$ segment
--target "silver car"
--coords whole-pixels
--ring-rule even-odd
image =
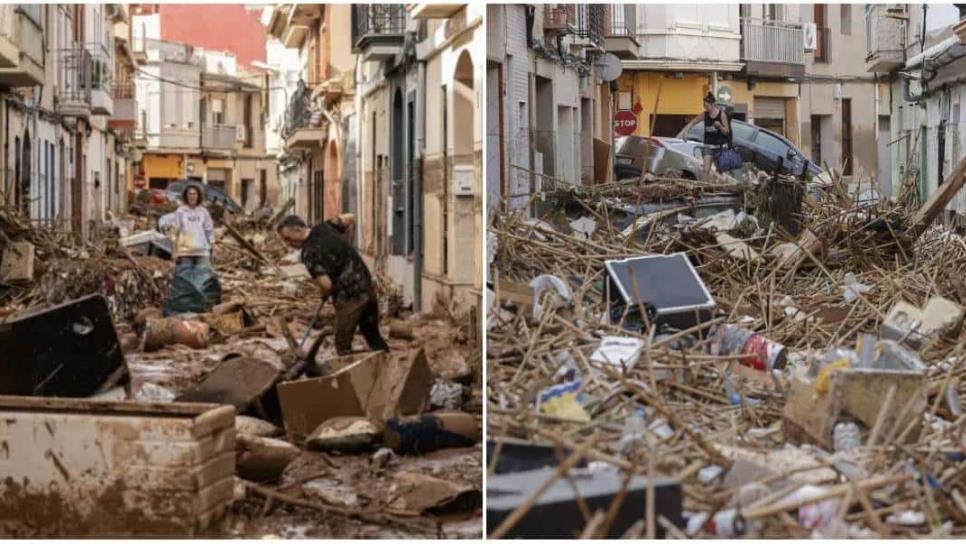
[[[624,136],[616,140],[616,147],[614,172],[616,179],[639,178],[643,169],[656,176],[672,176],[697,180],[701,178],[703,167],[700,143],[677,138],[659,137]]]

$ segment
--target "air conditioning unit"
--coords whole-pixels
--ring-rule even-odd
[[[804,51],[815,51],[817,47],[817,27],[815,22],[803,23]]]
[[[236,125],[236,141],[242,142],[246,140],[246,134],[247,134],[245,125]]]

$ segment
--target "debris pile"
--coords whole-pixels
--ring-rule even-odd
[[[529,221],[518,211],[494,216],[489,229],[493,284],[488,294],[487,403],[489,536],[598,537],[940,537],[966,534],[962,394],[963,346],[962,310],[966,297],[961,271],[966,262],[966,244],[958,234],[931,224],[932,218],[881,200],[857,200],[841,178],[815,191],[763,176],[744,176],[741,183],[725,185],[652,178],[647,185],[625,182],[544,194],[542,207],[556,211]],[[572,230],[570,223],[594,221],[594,232]],[[526,474],[529,483],[517,492],[509,488]],[[626,515],[620,505],[638,500]],[[634,495],[640,485],[651,494]]]
[[[402,290],[377,274],[377,291],[391,353],[369,353],[361,336],[354,340],[355,355],[338,358],[332,343],[333,309],[328,304],[313,323],[318,293],[295,253],[286,248],[266,219],[229,218],[217,227],[212,263],[221,285],[222,302],[202,312],[163,316],[174,269],[162,240],[153,235],[150,217],[127,220],[94,244],[76,244],[21,219],[14,211],[0,213],[4,274],[21,278],[0,283],[0,367],[0,413],[7,407],[35,427],[50,429],[47,453],[100,479],[71,484],[76,478],[64,480],[57,463],[25,464],[14,480],[52,481],[49,491],[106,514],[95,516],[81,507],[60,506],[64,517],[55,524],[22,524],[19,517],[43,489],[5,488],[6,506],[0,509],[0,526],[5,534],[48,536],[53,534],[280,537],[479,538],[482,501],[482,352],[470,318],[452,303],[436,315],[413,315],[403,307]],[[156,456],[114,448],[115,459],[73,458],[85,443],[113,443],[131,436],[172,436],[171,452],[195,452],[210,431],[204,417],[187,415],[212,412],[234,424],[234,439],[220,438],[202,466],[171,453]],[[144,490],[145,507],[133,512],[117,495],[132,485]],[[3,403],[4,395],[73,398],[62,402]],[[166,486],[179,488],[180,511],[152,494]],[[66,436],[57,424],[75,417],[83,434]],[[21,273],[22,244],[31,245],[30,274]],[[181,462],[191,478],[166,472]],[[174,414],[183,419],[188,439],[174,423]],[[117,471],[128,463],[143,468]]]

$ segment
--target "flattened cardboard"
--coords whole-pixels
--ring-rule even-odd
[[[388,365],[383,367],[378,379],[368,395],[366,405],[368,414],[372,417],[384,419],[402,415],[414,415],[422,412],[434,382],[434,378],[427,361],[424,350],[420,349],[400,354],[393,354]]]
[[[351,375],[356,367],[367,364],[366,359],[325,377],[300,380],[278,384],[277,389],[286,432],[291,435],[306,436],[312,432],[322,423],[330,418],[342,416],[359,416],[365,414],[356,392]]]
[[[347,416],[366,416],[381,420],[398,415],[418,414],[422,411],[433,383],[433,376],[430,370],[423,349],[389,357],[381,352],[373,353],[358,361],[347,364],[347,358],[332,359],[329,363],[334,372],[327,376],[282,383],[277,388],[286,430],[290,434],[306,436],[316,429],[322,423],[334,417]]]

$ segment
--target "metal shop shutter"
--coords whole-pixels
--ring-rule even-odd
[[[754,100],[754,117],[757,119],[776,119],[785,120],[785,98],[764,98],[756,97]]]

